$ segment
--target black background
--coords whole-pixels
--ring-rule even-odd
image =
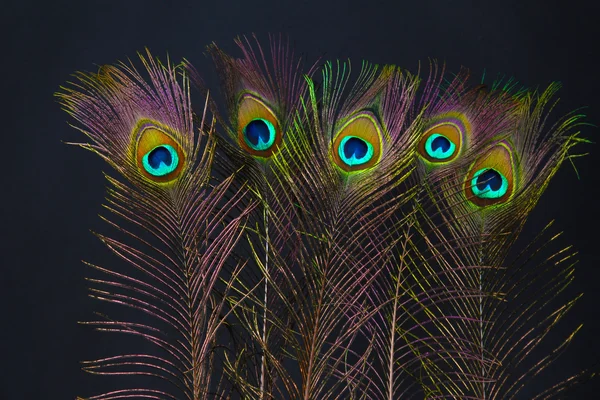
[[[238,54],[232,40],[237,34],[257,33],[264,41],[268,32],[287,34],[310,61],[323,54],[329,59],[368,60],[377,64],[393,63],[413,71],[430,57],[446,61],[450,72],[468,66],[476,76],[506,74],[531,87],[544,86],[556,79],[563,83],[557,115],[583,106],[591,124],[600,124],[599,76],[600,8],[595,1],[431,1],[243,1],[154,1],[112,0],[22,2],[2,2],[2,50],[2,155],[4,178],[2,201],[1,284],[2,302],[0,372],[0,399],[73,399],[75,395],[92,395],[101,390],[98,379],[80,372],[79,361],[103,354],[109,355],[114,335],[97,335],[76,321],[89,320],[100,305],[88,298],[84,278],[89,273],[81,258],[100,264],[113,260],[89,230],[108,231],[98,217],[106,186],[101,172],[109,168],[89,152],[65,145],[60,141],[84,141],[82,135],[67,125],[67,115],[61,111],[52,94],[78,70],[94,71],[100,65],[135,57],[136,52],[146,46],[163,59],[167,53],[175,62],[186,56],[205,76],[209,86],[217,87],[211,63],[203,54],[204,46],[215,40],[227,52]],[[600,358],[600,314],[596,308],[600,302],[599,209],[598,146],[588,145],[590,155],[577,161],[580,179],[569,164],[562,168],[528,222],[531,232],[554,217],[568,239],[580,252],[573,291],[586,293],[567,320],[566,326],[584,322],[584,328],[568,351],[555,365],[556,376],[589,366]],[[595,380],[568,396],[572,399],[597,399],[600,384]],[[597,142],[598,128],[583,127],[584,135]]]

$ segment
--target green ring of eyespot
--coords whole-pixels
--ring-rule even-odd
[[[454,153],[456,149],[456,145],[449,138],[444,135],[439,134],[434,132],[427,140],[425,144],[425,149],[428,155],[432,158],[439,160],[443,160],[451,157]],[[439,137],[443,137],[449,141],[450,145],[449,149],[444,152],[441,148],[438,148],[434,151],[432,148],[433,141]]]
[[[495,199],[500,198],[506,194],[508,190],[508,181],[504,175],[500,172],[495,169],[491,168],[484,168],[477,171],[474,175],[471,181],[471,188],[474,195],[480,198],[485,199]],[[477,178],[482,174],[488,171],[488,170],[492,170],[497,172],[500,176],[502,181],[501,187],[497,190],[493,190],[489,189],[489,183],[484,190],[480,190],[477,186]]]
[[[274,125],[269,121],[265,119],[261,118],[255,118],[250,121],[243,129],[243,134],[245,143],[251,148],[257,151],[263,151],[267,150],[274,144],[276,136],[276,131]],[[258,145],[255,145],[250,142],[247,137],[246,130],[247,126],[252,122],[257,120],[263,121],[266,125],[269,131],[269,141],[265,143],[261,140],[263,139],[259,137],[258,141],[259,141]]]
[[[142,159],[142,163],[145,170],[150,174],[157,177],[161,177],[167,175],[172,172],[176,169],[179,163],[179,157],[175,148],[170,145],[166,144],[156,146],[144,155]],[[170,153],[172,160],[171,165],[167,166],[164,162],[161,162],[158,168],[153,168],[150,164],[148,160],[150,153],[156,149],[161,147],[163,147]]]
[[[372,145],[368,142],[359,137],[353,136],[347,136],[342,139],[338,148],[338,153],[342,161],[347,165],[352,166],[364,164],[370,161],[374,154],[374,149]],[[367,152],[360,160],[356,160],[354,153],[350,159],[346,158],[344,151],[344,146],[348,140],[353,138],[359,139],[364,142],[367,146]]]

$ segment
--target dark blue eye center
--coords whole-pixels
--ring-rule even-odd
[[[168,149],[163,146],[159,146],[152,150],[148,155],[148,164],[154,169],[159,169],[159,168],[163,162],[167,167],[171,166],[173,161],[171,153]]]
[[[457,150],[456,144],[452,142],[449,138],[442,134],[438,133],[432,133],[427,139],[424,146],[427,156],[430,157],[430,161],[437,162],[444,162],[450,159],[456,154]]]
[[[477,197],[481,199],[501,199],[507,194],[510,187],[508,179],[500,172],[492,168],[482,168],[474,173],[470,183],[472,193]]]
[[[265,121],[261,119],[256,119],[248,123],[245,129],[246,137],[250,144],[254,146],[259,146],[261,142],[263,143],[267,143],[270,141],[271,137],[270,129]]]
[[[179,156],[176,149],[172,146],[167,144],[157,146],[145,154],[142,159],[142,165],[146,172],[155,177],[161,177],[169,174],[176,170],[179,164]]]
[[[496,191],[500,190],[503,185],[502,177],[499,172],[493,169],[488,169],[482,173],[477,176],[476,184],[478,190],[482,191],[489,187],[489,190]]]
[[[341,139],[336,150],[338,159],[341,162],[345,165],[351,167],[364,165],[373,161],[374,154],[374,148],[372,144],[362,138],[354,136],[346,136]]]
[[[360,160],[366,155],[368,151],[368,147],[365,141],[355,137],[350,137],[344,144],[343,149],[345,157],[349,159],[354,155],[355,159]]]
[[[442,152],[445,153],[450,149],[451,145],[451,143],[449,139],[444,136],[439,135],[431,143],[431,147],[434,152],[438,149],[441,149]]]
[[[252,150],[261,151],[268,151],[274,143],[277,135],[276,129],[272,122],[261,118],[255,118],[246,125],[243,130],[244,141]]]

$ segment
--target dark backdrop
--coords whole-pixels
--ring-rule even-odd
[[[561,1],[511,0],[501,1],[328,1],[210,1],[56,0],[2,2],[2,95],[2,149],[4,177],[2,203],[2,274],[0,278],[2,295],[0,399],[73,399],[75,395],[99,393],[98,380],[81,372],[77,363],[110,347],[115,335],[98,336],[75,321],[89,319],[100,305],[87,297],[84,278],[88,272],[81,259],[100,263],[113,260],[89,230],[106,231],[106,227],[96,215],[101,212],[105,183],[101,171],[108,169],[95,155],[60,143],[85,139],[66,124],[67,115],[60,111],[52,95],[77,70],[95,70],[95,66],[133,57],[147,45],[157,57],[169,54],[175,62],[185,56],[204,73],[210,86],[216,84],[210,61],[203,54],[204,46],[214,41],[231,53],[236,51],[232,39],[237,35],[256,32],[264,40],[267,32],[286,33],[310,60],[318,56],[396,64],[414,71],[428,56],[446,61],[450,71],[457,71],[461,65],[470,67],[475,75],[504,73],[530,87],[543,86],[556,79],[563,83],[559,114],[585,105],[590,123],[600,124],[598,57],[600,34],[598,2],[581,0]],[[588,366],[599,358],[600,314],[597,309],[600,299],[598,236],[599,152],[595,145],[589,145],[590,156],[577,160],[580,177],[566,164],[550,186],[528,224],[534,229],[552,218],[580,252],[574,290],[586,293],[567,320],[572,325],[580,321],[585,325],[566,355],[556,363],[556,373]],[[568,397],[574,399],[596,399],[600,384],[593,381]],[[595,141],[599,130],[586,126],[584,134]]]

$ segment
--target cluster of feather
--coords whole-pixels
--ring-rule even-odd
[[[107,218],[119,238],[98,236],[122,261],[108,268],[91,264],[100,277],[89,278],[93,298],[135,309],[121,320],[107,317],[90,323],[100,330],[126,333],[147,343],[144,351],[84,362],[84,369],[95,374],[120,375],[118,383],[128,388],[111,390],[89,399],[381,399],[480,399],[549,398],[557,396],[586,373],[551,384],[536,394],[524,395],[527,382],[539,375],[572,340],[572,334],[543,353],[537,347],[576,300],[555,300],[572,279],[574,252],[569,248],[548,250],[556,239],[542,230],[518,251],[512,249],[527,217],[562,162],[575,156],[570,149],[582,140],[576,131],[581,115],[571,114],[550,125],[547,121],[557,84],[542,91],[515,90],[515,84],[471,85],[466,69],[449,78],[434,62],[425,81],[395,66],[379,67],[365,63],[355,77],[348,62],[324,63],[320,75],[315,65],[305,71],[286,43],[273,39],[267,49],[240,38],[241,58],[230,57],[214,45],[208,47],[221,77],[228,118],[223,118],[198,73],[187,61],[177,66],[142,55],[143,74],[130,65],[103,66],[97,73],[76,75],[78,80],[58,94],[61,104],[90,142],[79,145],[100,155],[119,173],[117,178],[106,175],[110,185],[105,206],[118,221]],[[139,387],[132,375],[146,375]],[[197,87],[197,97],[190,93],[190,81]],[[200,106],[193,111],[192,96]]]

